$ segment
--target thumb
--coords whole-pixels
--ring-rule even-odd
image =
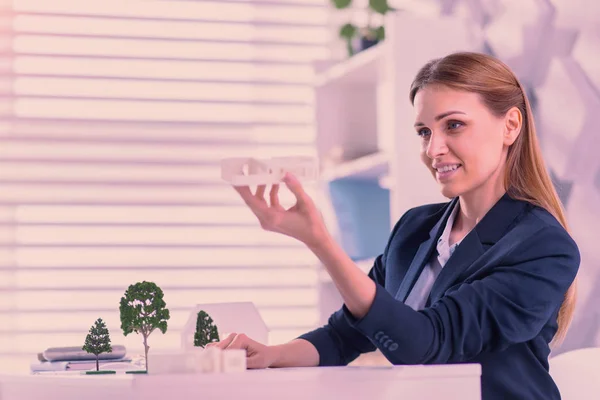
[[[293,174],[287,172],[284,177],[283,180],[286,186],[294,195],[297,199],[299,203],[304,204],[312,204],[312,201],[308,195],[305,191],[300,182]]]
[[[247,369],[261,369],[266,368],[264,361],[256,353],[252,355],[247,357],[246,361],[247,365]]]

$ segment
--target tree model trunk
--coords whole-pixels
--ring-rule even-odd
[[[149,373],[148,370],[148,353],[149,347],[147,343],[147,335],[144,334],[143,336],[143,340],[145,353],[145,358],[146,372]]]

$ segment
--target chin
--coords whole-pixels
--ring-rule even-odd
[[[441,185],[441,194],[445,197],[449,199],[451,199],[459,196],[464,192],[460,190],[454,185],[450,184],[445,184],[447,185]]]

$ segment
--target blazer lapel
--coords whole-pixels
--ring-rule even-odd
[[[455,282],[462,272],[465,272],[471,264],[481,256],[485,251],[482,245],[476,229],[473,229],[456,248],[454,252],[443,267],[435,281],[430,292],[429,301],[437,299]]]
[[[446,221],[447,221],[458,199],[456,198],[451,201],[440,219],[431,230],[430,233],[429,239],[422,243],[419,247],[414,257],[406,274],[402,280],[395,297],[398,300],[404,302],[429,259],[435,247],[437,240],[441,235],[444,229]]]
[[[510,198],[506,193],[488,212],[484,217],[464,239],[457,247],[452,255],[441,271],[434,283],[428,300],[428,304],[438,299],[443,296],[444,292],[456,282],[462,274],[468,274],[469,267],[479,258],[485,253],[488,248],[492,246],[505,235],[508,230],[518,221],[518,217],[525,211],[526,207],[531,207],[527,203]]]
[[[417,279],[424,267],[432,252],[435,242],[435,237],[430,237],[429,239],[421,244],[410,266],[399,287],[395,298],[400,301],[404,302]]]

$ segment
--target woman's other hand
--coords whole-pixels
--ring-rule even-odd
[[[248,186],[240,186],[234,187],[248,206],[257,217],[263,229],[284,234],[300,241],[310,247],[320,243],[329,236],[326,227],[320,212],[311,198],[304,190],[297,178],[288,172],[283,181],[296,198],[296,204],[287,210],[281,206],[278,195],[279,185],[272,185],[269,195],[269,203],[265,198],[266,185],[259,185],[254,195]]]
[[[262,369],[270,367],[275,363],[277,356],[275,348],[264,345],[253,340],[244,334],[231,333],[221,341],[208,344],[206,347],[214,347],[222,349],[220,350],[231,349],[241,349],[246,350],[247,364],[247,369]]]

